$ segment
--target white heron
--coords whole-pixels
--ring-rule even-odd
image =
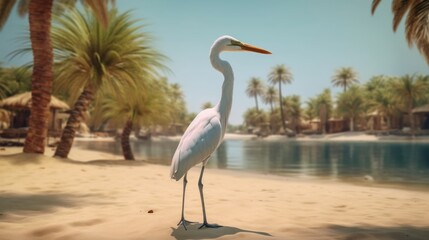
[[[271,54],[269,51],[244,43],[230,36],[222,36],[217,39],[212,46],[210,52],[210,59],[212,66],[223,74],[224,79],[221,98],[218,104],[212,108],[206,109],[199,113],[187,128],[180,141],[172,159],[171,168],[171,178],[177,181],[183,177],[183,191],[181,219],[178,224],[182,224],[186,230],[186,224],[192,223],[184,219],[184,212],[185,193],[187,181],[187,171],[196,164],[202,163],[202,167],[198,183],[201,200],[203,215],[203,223],[200,227],[216,228],[221,226],[214,224],[208,224],[206,215],[203,192],[203,185],[202,181],[205,165],[213,152],[215,151],[222,141],[225,133],[232,103],[234,78],[231,66],[227,61],[220,59],[219,54],[223,51],[250,51],[265,54]]]

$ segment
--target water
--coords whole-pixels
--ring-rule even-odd
[[[420,185],[429,188],[429,145],[425,143],[411,142],[321,142],[281,141],[275,142],[256,140],[226,140],[217,150],[207,164],[208,168],[228,169],[303,178],[321,178],[345,181],[373,181],[379,183]],[[164,140],[166,141],[135,141],[131,143],[136,159],[144,159],[152,163],[164,165],[170,165],[171,159],[179,141]],[[88,142],[78,141],[74,145],[84,148],[108,152],[121,155],[121,147],[119,142],[100,142],[92,141]]]

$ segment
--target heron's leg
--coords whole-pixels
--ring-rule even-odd
[[[185,194],[186,186],[188,181],[187,180],[187,172],[184,176],[183,183],[183,192],[182,197],[183,195],[182,202],[182,208],[181,219],[177,225],[182,225],[187,231],[186,224],[192,223],[194,223],[186,220],[185,221],[184,214],[184,208],[185,198]]]
[[[208,224],[206,214],[204,201],[203,190],[203,186],[202,179],[204,171],[205,166],[203,164],[202,168],[198,183],[200,194],[202,206],[203,216],[203,224],[198,228],[200,229],[204,227],[211,228],[218,228],[222,226],[215,224]]]

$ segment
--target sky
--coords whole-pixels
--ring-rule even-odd
[[[391,1],[382,1],[373,17],[370,12],[372,0],[237,0],[233,1],[165,0],[150,1],[146,0],[123,0],[115,2],[120,11],[131,11],[132,15],[146,25],[144,29],[154,37],[154,47],[170,59],[165,63],[172,71],[165,74],[171,83],[178,83],[182,88],[189,112],[199,112],[204,102],[216,104],[220,99],[223,76],[212,68],[208,57],[210,48],[216,38],[223,35],[230,35],[244,42],[264,48],[272,52],[272,56],[246,52],[234,52],[222,53],[221,57],[232,64],[235,76],[234,97],[229,123],[234,124],[243,124],[243,112],[255,105],[254,99],[247,96],[245,90],[251,77],[258,77],[268,86],[267,76],[275,65],[283,64],[289,68],[293,75],[293,83],[283,86],[283,96],[295,94],[300,96],[304,107],[308,99],[319,94],[326,88],[330,88],[334,97],[343,89],[331,86],[331,78],[337,68],[344,67],[352,67],[357,71],[360,83],[365,83],[372,77],[380,74],[398,76],[409,74],[429,74],[428,67],[423,58],[415,47],[409,48],[404,36],[403,22],[395,34],[392,29]],[[18,65],[28,62],[29,58],[22,57],[10,60],[8,53],[21,46],[18,39],[24,37],[28,27],[28,17],[20,18],[14,10],[0,34],[0,61],[5,66]],[[269,105],[259,104],[265,109],[269,109]]]

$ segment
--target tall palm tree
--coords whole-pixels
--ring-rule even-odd
[[[411,130],[414,131],[415,127],[413,115],[412,110],[415,106],[415,102],[425,97],[429,88],[429,87],[427,82],[417,78],[416,75],[406,75],[399,78],[392,82],[391,89],[395,97],[400,104],[401,102],[403,108],[408,114]]]
[[[130,12],[120,13],[114,8],[108,12],[109,25],[104,29],[86,8],[84,11],[72,10],[56,18],[52,33],[57,71],[55,89],[68,89],[71,99],[76,99],[73,109],[61,136],[61,140],[56,150],[55,155],[63,158],[67,157],[72,145],[75,134],[84,113],[93,100],[98,89],[103,88],[111,89],[109,92],[120,93],[119,89],[123,87],[132,87],[136,91],[144,91],[144,89],[138,89],[142,84],[136,85],[136,81],[144,80],[151,76],[155,75],[162,66],[163,56],[152,48],[149,34],[142,31],[142,25],[135,25],[139,22],[131,19]]]
[[[356,118],[358,117],[366,111],[366,106],[362,89],[358,86],[352,86],[346,92],[340,93],[337,99],[337,111],[344,116],[348,117],[350,120],[350,131],[354,131],[354,127]]]
[[[52,0],[19,0],[18,12],[23,17],[28,11],[29,17],[30,37],[33,55],[32,92],[32,99],[31,114],[29,120],[29,127],[23,151],[29,153],[44,153],[45,141],[47,134],[49,111],[49,103],[51,98],[53,77],[53,53],[50,34],[51,24],[51,13],[54,1]],[[105,0],[84,0],[93,10],[99,20],[100,19],[104,26],[107,25],[107,4]],[[6,22],[17,0],[0,1],[0,31]],[[76,2],[62,0],[61,2]]]
[[[277,101],[278,96],[277,90],[272,86],[271,86],[267,88],[263,96],[263,101],[266,103],[270,104],[270,108],[271,112],[272,113],[274,109],[273,104],[276,100]]]
[[[262,95],[264,91],[264,87],[262,83],[261,79],[260,79],[256,77],[252,77],[248,83],[248,85],[246,89],[246,94],[250,97],[254,97],[255,101],[256,111],[259,111],[258,100],[258,98],[257,97]]]
[[[411,47],[415,44],[429,65],[429,33],[427,16],[429,15],[429,6],[428,1],[424,0],[392,0],[393,26],[393,32],[397,30],[400,23],[404,17],[406,18],[405,27],[405,33],[407,41],[410,47]],[[373,0],[371,10],[373,15],[381,0]]]
[[[281,85],[284,84],[289,84],[293,81],[293,76],[291,72],[285,65],[281,64],[274,67],[270,73],[269,72],[268,78],[269,82],[273,85],[278,84],[279,92],[279,102],[281,115],[283,131],[286,132],[286,127],[284,110],[282,104],[282,94]]]
[[[348,67],[344,67],[337,69],[335,73],[332,77],[331,83],[332,82],[334,86],[338,86],[343,87],[343,92],[347,91],[347,87],[348,87],[353,84],[359,82],[357,72],[352,69],[354,68]]]

